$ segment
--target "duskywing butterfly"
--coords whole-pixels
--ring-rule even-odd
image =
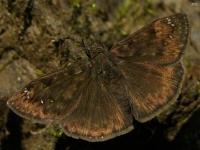
[[[65,68],[32,81],[20,92],[8,100],[8,106],[15,112],[23,117],[47,124],[59,124],[67,135],[76,138],[80,138],[89,141],[103,141],[126,133],[130,131],[134,128],[132,123],[133,117],[140,122],[148,121],[157,115],[170,104],[175,101],[180,92],[184,71],[180,60],[186,46],[188,37],[189,27],[187,18],[185,14],[177,14],[172,16],[167,17],[156,20],[113,46],[110,51],[107,51],[104,46],[94,43],[92,47],[85,47],[88,61],[82,61],[70,64]]]

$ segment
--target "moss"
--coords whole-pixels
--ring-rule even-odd
[[[53,126],[51,126],[47,128],[47,132],[51,135],[55,137],[61,137],[62,133],[63,135],[63,130],[59,127],[55,125]]]
[[[42,70],[38,69],[35,70],[37,76],[41,76],[45,74]]]

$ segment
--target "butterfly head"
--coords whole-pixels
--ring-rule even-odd
[[[105,54],[106,50],[105,46],[102,44],[101,44],[98,42],[91,40],[83,40],[82,43],[83,41],[84,50],[87,56],[89,61],[95,60],[96,59],[100,56]]]

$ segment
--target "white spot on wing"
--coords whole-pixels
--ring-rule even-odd
[[[44,103],[43,99],[40,100],[41,104],[45,104]]]
[[[30,92],[26,87],[24,90],[24,93],[27,99],[30,99]]]

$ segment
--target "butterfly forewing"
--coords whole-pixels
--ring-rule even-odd
[[[78,66],[74,66],[76,70],[66,68],[66,69],[58,71],[59,72],[52,73],[33,81],[29,84],[19,93],[12,97],[8,101],[8,106],[18,114],[24,117],[38,121],[46,123],[55,122],[60,119],[71,111],[75,108],[78,102],[77,98],[79,97],[80,92],[79,92],[84,83],[88,78],[89,70],[81,70]]]
[[[159,19],[151,23],[150,25],[146,26],[137,32],[129,36],[125,39],[114,45],[112,49],[111,50],[112,54],[118,57],[124,57],[122,58],[131,57],[132,62],[133,61],[140,62],[147,62],[161,64],[166,64],[173,63],[179,60],[181,55],[183,54],[185,47],[187,43],[189,28],[188,22],[187,18],[185,14],[179,14],[175,15]]]

